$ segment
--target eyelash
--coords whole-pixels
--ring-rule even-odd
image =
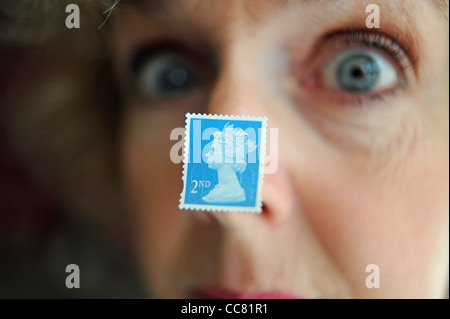
[[[395,59],[403,71],[404,71],[415,66],[415,59],[413,59],[410,48],[401,42],[398,34],[394,39],[380,28],[378,31],[369,31],[366,29],[351,29],[349,30],[343,30],[334,32],[326,37],[332,40],[337,48],[343,45],[349,46],[350,45],[365,45],[365,46],[382,50],[386,52]]]

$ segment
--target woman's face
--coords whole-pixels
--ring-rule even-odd
[[[291,1],[273,0],[233,1],[181,0],[176,1],[144,1],[140,6],[124,3],[116,14],[112,41],[117,75],[124,97],[121,152],[124,181],[131,208],[139,261],[149,289],[156,298],[207,297],[211,292],[223,289],[240,294],[270,292],[282,292],[305,298],[442,297],[447,288],[449,219],[449,50],[448,24],[438,0],[377,1],[380,11],[380,29],[366,28],[366,6],[375,1]],[[278,128],[278,168],[275,174],[265,174],[262,190],[264,209],[262,214],[179,211],[178,206],[182,187],[182,163],[172,163],[170,153],[177,140],[171,140],[171,130],[184,126],[186,112],[237,115],[267,116],[269,128]],[[372,263],[379,267],[380,288],[368,288],[366,267]]]

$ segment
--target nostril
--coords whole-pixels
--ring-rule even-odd
[[[214,215],[214,213],[210,211],[193,211],[195,212],[191,212],[198,218],[196,219],[207,225],[216,225],[218,222]]]
[[[265,219],[275,225],[279,226],[288,221],[293,212],[296,199],[293,185],[291,182],[289,174],[284,170],[282,166],[279,166],[277,172],[273,174],[265,175],[263,185],[261,191],[261,195],[263,199],[263,209],[262,213],[264,218]]]
[[[261,215],[265,217],[267,216],[269,212],[268,213],[268,208],[266,204],[263,201],[262,206],[262,208]]]

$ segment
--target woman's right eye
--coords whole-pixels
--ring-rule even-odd
[[[181,57],[170,53],[162,53],[153,56],[143,63],[141,65],[137,71],[137,80],[140,90],[147,96],[152,99],[161,99],[178,97],[189,94],[199,88],[199,79],[193,67]]]

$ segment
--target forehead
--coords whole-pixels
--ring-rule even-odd
[[[297,44],[298,55],[309,47],[316,38],[331,30],[353,27],[364,27],[367,16],[366,6],[375,2],[379,7],[383,29],[392,29],[402,37],[405,42],[412,44],[412,51],[417,51],[415,38],[422,28],[431,31],[428,22],[443,18],[448,11],[444,0],[417,0],[413,1],[395,0],[226,0],[121,0],[114,21],[114,36],[117,56],[120,58],[149,40],[156,41],[180,40],[190,47],[200,47],[211,56],[216,56],[222,60],[232,56],[237,52],[241,55],[253,52],[268,52],[271,43]],[[298,45],[300,34],[302,43]]]
[[[203,20],[207,19],[212,16],[229,16],[239,11],[244,11],[251,16],[262,15],[260,16],[269,15],[279,9],[287,8],[291,5],[303,2],[308,2],[311,0],[224,0],[169,0],[130,0],[122,2],[126,5],[136,5],[142,8],[146,8],[148,13],[153,17],[164,16],[169,16],[181,18],[182,15],[197,16],[201,16]]]
[[[413,1],[395,0],[274,0],[136,0],[121,0],[121,11],[129,20],[145,19],[168,30],[175,31],[180,34],[187,33],[193,34],[199,32],[210,35],[225,34],[234,35],[247,31],[247,36],[251,35],[253,30],[272,26],[278,21],[290,21],[290,27],[294,29],[302,26],[307,32],[312,32],[324,25],[337,24],[333,27],[341,27],[340,24],[358,22],[363,23],[367,17],[366,6],[375,2],[380,8],[380,14],[384,25],[394,23],[403,25],[410,24],[416,24],[425,15],[442,11],[445,15],[448,10],[447,0],[417,0]]]
[[[214,38],[220,34],[222,38],[227,34],[236,33],[236,29],[240,31],[253,28],[255,23],[262,24],[267,23],[282,12],[284,8],[288,8],[293,2],[292,0],[211,0],[172,0],[168,1],[156,0],[129,0],[121,4],[122,14],[128,21],[138,19],[151,21],[155,26],[163,26],[164,31],[180,34],[186,34],[187,38],[195,34],[207,34],[212,42],[221,42]],[[306,0],[299,0],[302,2]]]
[[[263,18],[280,12],[302,7],[322,7],[335,8],[338,10],[345,9],[349,4],[353,5],[360,3],[365,5],[373,3],[382,6],[388,6],[392,5],[398,8],[407,2],[419,4],[427,3],[442,11],[448,11],[448,0],[418,0],[414,1],[394,0],[380,0],[376,1],[354,0],[169,0],[122,0],[122,4],[129,5],[134,5],[147,8],[149,14],[153,16],[164,15],[172,15],[179,16],[180,14],[199,15],[204,19],[213,16],[228,16],[237,11],[244,11],[249,15],[257,19]],[[406,4],[405,8],[409,7]]]

